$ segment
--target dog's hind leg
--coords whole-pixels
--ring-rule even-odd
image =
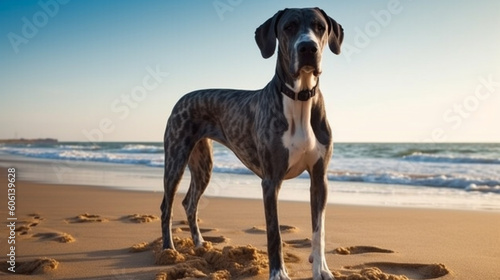
[[[201,247],[204,241],[199,229],[198,222],[198,213],[197,209],[199,201],[209,182],[211,175],[213,165],[212,156],[212,141],[208,139],[201,139],[192,150],[188,163],[191,174],[191,180],[189,189],[182,203],[185,209],[193,241],[196,247]]]
[[[164,249],[175,249],[172,238],[171,227],[172,229],[172,212],[174,197],[183,174],[188,162],[189,156],[194,145],[189,138],[172,137],[167,137],[169,130],[167,129],[164,146],[165,152],[164,186],[164,195],[161,207],[162,214],[161,219],[163,246]]]

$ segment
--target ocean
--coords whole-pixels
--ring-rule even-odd
[[[434,144],[416,143],[335,143],[333,156],[328,167],[328,178],[333,202],[351,204],[426,207],[455,208],[500,210],[500,144],[490,143],[438,143]],[[7,167],[13,164],[20,166],[20,178],[51,183],[96,185],[127,189],[153,191],[162,191],[162,182],[164,151],[161,143],[111,142],[98,143],[82,142],[60,142],[48,144],[0,144],[0,165]],[[245,167],[230,150],[214,142],[214,163],[212,185],[207,191],[207,195],[257,198],[261,196],[259,178]],[[307,173],[303,173],[296,182],[289,180],[282,186],[283,198],[291,200],[308,200],[309,179]],[[186,190],[189,180],[185,179],[181,190]]]

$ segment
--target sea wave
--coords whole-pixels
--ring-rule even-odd
[[[416,152],[412,154],[402,157],[404,160],[418,162],[426,162],[449,163],[459,163],[480,164],[500,164],[500,158],[472,157],[464,157],[449,155],[426,154],[420,152]]]
[[[142,154],[131,154],[90,150],[78,149],[44,149],[0,147],[0,151],[10,154],[23,156],[43,159],[60,160],[95,162],[123,164],[132,164],[152,166],[158,166],[160,161],[162,166],[163,165],[162,155],[153,156]]]
[[[60,144],[62,145],[58,145],[58,148],[62,150],[100,150],[101,148],[100,146],[96,145],[88,145],[70,144]]]
[[[327,178],[331,181],[340,181],[363,182],[386,184],[408,185],[419,186],[439,187],[459,189],[467,191],[474,191],[500,193],[500,180],[498,180],[487,178],[482,178],[455,174],[453,175],[444,175],[432,174],[428,175],[422,174],[411,174],[395,172],[368,173],[354,172],[334,172],[330,171]]]
[[[329,167],[328,180],[333,181],[347,181],[419,186],[426,186],[459,189],[472,192],[500,193],[500,159],[494,158],[498,153],[485,154],[484,152],[478,153],[473,156],[462,154],[458,156],[449,156],[437,151],[430,154],[415,151],[397,159],[389,155],[385,158],[355,157],[334,157]],[[161,143],[130,143],[101,143],[97,145],[90,143],[61,143],[52,146],[34,147],[29,145],[19,146],[0,145],[0,152],[15,155],[44,159],[110,163],[117,164],[132,164],[160,168],[164,166],[163,148]],[[242,164],[233,153],[219,145],[214,147],[214,173],[235,174],[254,174]],[[299,176],[306,179],[309,174],[303,173]],[[411,150],[405,146],[399,150]]]
[[[163,153],[163,151],[164,151],[162,146],[153,145],[135,144],[128,144],[116,150],[116,152],[123,153],[154,153],[152,154],[159,153]]]
[[[491,186],[487,185],[481,185],[471,184],[465,189],[468,191],[472,191],[488,193],[499,193],[500,195],[500,185]]]

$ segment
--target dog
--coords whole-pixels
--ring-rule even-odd
[[[283,180],[293,178],[306,171],[311,175],[310,197],[312,220],[312,252],[309,260],[313,265],[313,279],[334,279],[325,260],[324,225],[327,196],[327,182],[326,171],[333,149],[331,131],[326,116],[323,97],[319,87],[319,77],[322,71],[321,64],[323,50],[327,44],[332,53],[339,54],[344,35],[342,26],[319,8],[282,9],[256,29],[255,39],[263,57],[267,59],[273,55],[278,41],[278,54],[275,74],[272,80],[261,90],[208,89],[195,91],[185,95],[176,103],[167,122],[164,138],[165,164],[164,175],[164,195],[161,207],[163,249],[175,249],[171,232],[172,208],[174,197],[185,168],[189,166],[191,179],[188,191],[182,203],[185,209],[193,241],[196,246],[202,246],[204,241],[197,222],[197,204],[210,180],[212,168],[212,139],[231,149],[244,165],[261,178],[267,231],[267,245],[270,279],[289,279],[283,260],[281,235],[279,230],[277,197]]]

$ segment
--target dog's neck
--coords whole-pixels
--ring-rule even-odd
[[[290,98],[294,100],[306,101],[315,96],[316,92],[319,82],[319,77],[314,75],[313,71],[300,70],[300,73],[298,77],[294,77],[289,74],[289,69],[284,65],[289,65],[290,62],[286,61],[280,51],[278,54],[278,59],[275,74],[277,78],[278,88],[280,92],[284,94]]]
[[[285,94],[285,95],[293,100],[306,101],[315,96],[317,88],[319,81],[320,80],[316,79],[316,83],[312,88],[308,89],[299,90],[291,88],[287,83],[278,78],[278,88],[281,93]]]
[[[298,78],[291,77],[291,76],[283,73],[289,73],[281,68],[281,64],[279,63],[276,70],[276,74],[278,86],[279,91],[285,95],[293,100],[306,101],[315,96],[319,82],[319,78],[312,73],[314,72],[307,72],[302,69]]]

